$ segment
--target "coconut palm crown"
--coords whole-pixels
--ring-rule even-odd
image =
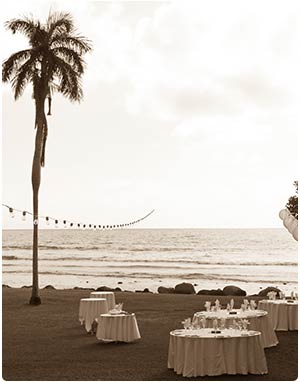
[[[33,210],[33,250],[32,295],[29,303],[37,305],[41,303],[39,295],[38,278],[38,196],[41,174],[41,168],[45,163],[45,148],[48,131],[48,127],[45,112],[45,102],[48,98],[48,115],[51,115],[51,107],[52,95],[55,90],[73,101],[80,101],[83,94],[81,84],[81,78],[84,72],[85,64],[82,56],[92,49],[90,41],[76,33],[72,17],[69,13],[50,13],[45,24],[31,18],[14,19],[5,23],[6,28],[14,34],[19,31],[28,38],[29,48],[13,54],[2,64],[2,81],[11,83],[15,99],[19,99],[27,85],[31,83],[33,87],[33,97],[35,104],[35,126],[36,130],[35,147],[32,168]]]
[[[16,19],[11,20],[5,23],[6,28],[12,31],[13,34],[19,32],[25,35],[29,39],[30,48],[23,50],[11,55],[3,64],[2,71],[2,82],[10,82],[14,91],[14,96],[16,100],[22,95],[25,88],[28,83],[32,83],[33,87],[33,97],[37,103],[43,104],[48,97],[49,105],[48,115],[51,115],[51,94],[56,91],[61,93],[72,101],[80,101],[82,97],[81,78],[84,72],[85,63],[82,58],[83,54],[91,50],[90,42],[85,38],[76,34],[72,18],[69,13],[54,13],[49,15],[47,21],[44,25],[32,18]],[[47,135],[47,123],[45,123],[43,134],[43,145],[41,159],[41,165],[44,166],[45,154],[45,146]]]

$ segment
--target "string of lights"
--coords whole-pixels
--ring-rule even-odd
[[[53,221],[56,229],[62,224],[64,228],[81,229],[94,229],[94,230],[98,229],[102,230],[109,229],[117,229],[130,227],[137,224],[142,221],[149,217],[155,210],[154,209],[144,216],[138,219],[131,221],[127,223],[117,224],[88,224],[76,221],[65,219],[60,219],[49,216],[44,216],[38,215],[38,219],[34,219],[34,224],[38,225],[41,220],[45,220],[46,224],[50,225]],[[33,216],[32,212],[25,210],[21,210],[2,203],[2,206],[8,209],[11,218],[15,217],[16,213],[20,213],[20,215],[23,221],[27,221],[26,220],[27,215]]]

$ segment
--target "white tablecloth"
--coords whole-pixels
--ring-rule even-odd
[[[99,340],[113,341],[130,342],[134,341],[141,338],[135,315],[134,313],[130,314],[121,314],[115,315],[107,314],[103,314],[97,319],[98,325],[96,334],[96,338]]]
[[[114,292],[91,292],[90,294],[90,298],[105,298],[107,301],[108,306],[108,310],[110,310],[114,308],[115,306],[115,297]]]
[[[213,376],[225,374],[266,374],[268,371],[264,350],[262,346],[260,332],[251,331],[244,337],[240,331],[229,329],[223,330],[221,335],[210,334],[211,329],[189,330],[182,329],[170,333],[169,351],[168,358],[168,368],[174,369],[177,374],[181,374],[185,377],[208,376]]]
[[[89,332],[92,328],[92,323],[94,322],[95,318],[99,317],[101,314],[109,312],[108,311],[108,309],[107,300],[103,298],[84,298],[80,300],[79,313],[79,321],[81,322],[81,326],[85,321],[85,329]]]
[[[225,318],[225,325],[228,329],[233,323],[233,319],[239,320],[240,319],[245,319],[249,321],[248,329],[261,332],[261,337],[263,348],[275,346],[279,343],[275,332],[273,328],[272,323],[269,316],[267,312],[262,310],[249,310],[243,311],[240,309],[232,309],[237,314],[229,314],[228,311],[223,309],[215,312],[208,312],[204,311],[198,312],[194,314],[193,322],[200,324],[201,318],[206,318],[206,327],[213,327],[213,319],[218,319]]]
[[[259,308],[268,311],[274,330],[282,331],[293,330],[298,330],[298,301],[291,302],[287,302],[287,300],[260,300],[258,306]]]

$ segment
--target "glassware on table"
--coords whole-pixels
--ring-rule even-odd
[[[221,330],[224,330],[226,326],[226,319],[225,318],[221,318],[220,321],[220,326]]]
[[[194,329],[198,330],[201,329],[201,326],[196,320],[192,325]]]
[[[200,320],[202,328],[206,328],[206,322],[207,324],[206,319],[207,318],[203,318]]]
[[[191,318],[188,318],[183,321],[182,322],[184,329],[190,329],[191,327]]]
[[[250,309],[255,310],[255,309],[257,306],[256,302],[254,301],[256,300],[250,300]]]
[[[233,319],[232,324],[233,325],[231,325],[233,329],[237,330],[238,329],[238,325],[236,319]]]
[[[198,317],[196,316],[194,316],[192,322],[192,327],[197,330],[200,329],[201,329],[200,321]]]
[[[271,300],[276,300],[276,298],[277,292],[275,291],[271,291],[267,293],[268,298]]]
[[[230,303],[231,311],[234,307],[234,301],[233,297],[230,301]]]
[[[238,320],[237,323],[237,329],[241,331],[243,327],[242,324],[242,320]]]
[[[285,294],[284,293],[280,291],[279,294],[280,299],[285,300],[286,298]]]
[[[211,302],[210,301],[206,301],[204,305],[204,307],[205,307],[207,312],[209,312],[211,309]]]
[[[226,308],[229,313],[231,310],[231,305],[228,303]]]
[[[218,321],[219,320],[215,319],[213,321],[213,329],[216,330],[218,329]]]
[[[249,321],[245,319],[243,319],[242,321],[241,319],[242,328],[243,330],[247,330],[249,323]]]

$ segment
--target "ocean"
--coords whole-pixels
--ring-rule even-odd
[[[94,288],[102,286],[119,287],[123,290],[142,290],[146,288],[156,293],[159,286],[173,287],[178,283],[184,281],[195,285],[196,292],[201,289],[222,288],[227,285],[237,285],[252,294],[267,286],[274,285],[288,293],[297,288],[297,243],[287,231],[283,229],[146,229],[102,230],[80,230],[62,229],[40,230],[39,237],[39,280],[41,288],[50,284],[59,289],[78,287]],[[2,257],[2,283],[15,287],[31,285],[32,234],[31,230],[4,230],[2,237],[3,252]]]

